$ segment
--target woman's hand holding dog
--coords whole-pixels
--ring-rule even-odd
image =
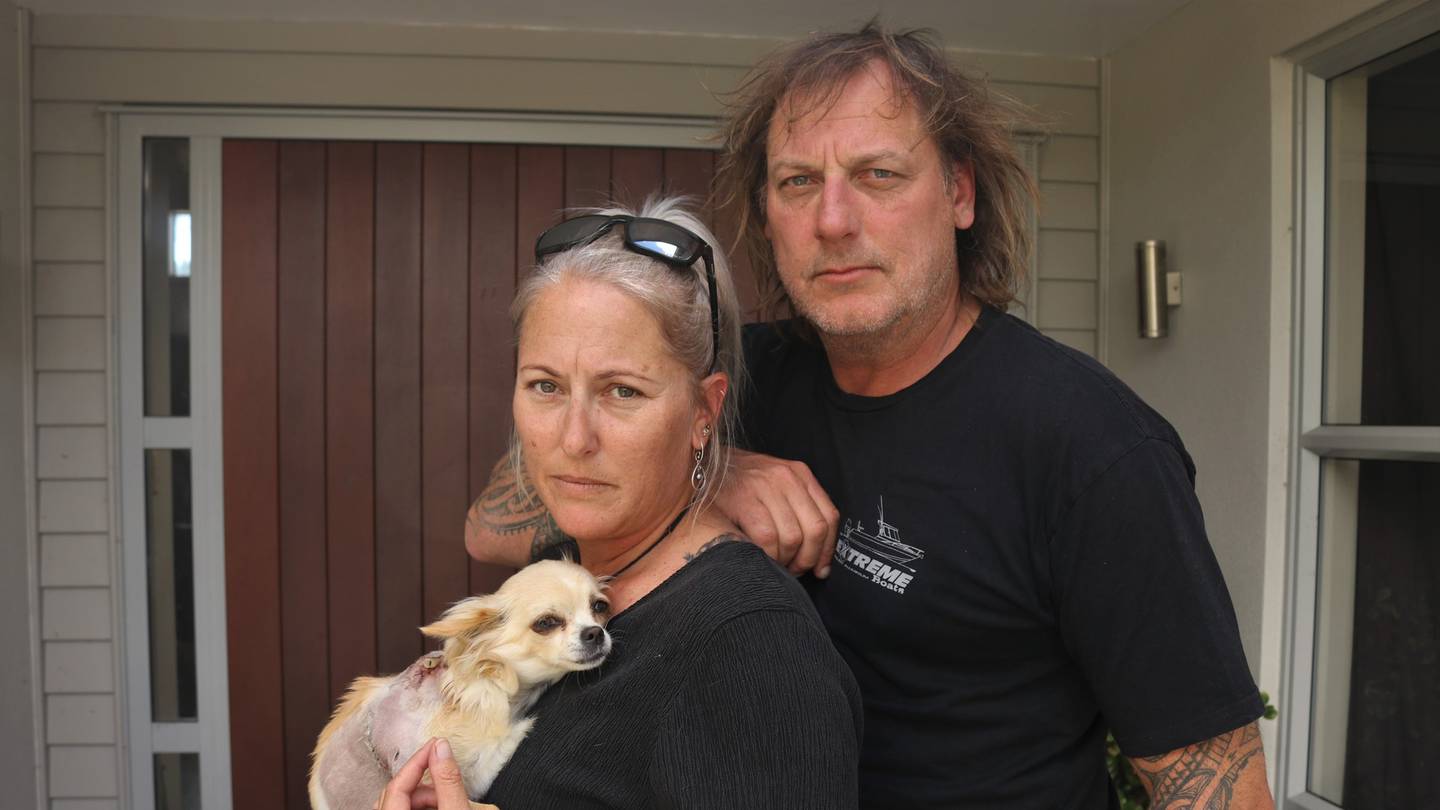
[[[421,808],[434,808],[438,810],[480,810],[487,808],[498,810],[494,805],[475,804],[469,801],[463,778],[447,741],[443,739],[431,739],[408,760],[390,781],[375,806],[376,810],[417,810]],[[421,781],[427,770],[431,775],[431,785],[422,785]]]

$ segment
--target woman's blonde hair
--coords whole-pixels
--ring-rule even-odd
[[[713,346],[708,286],[702,258],[685,269],[627,249],[618,226],[595,241],[546,257],[545,261],[531,269],[520,283],[510,309],[515,336],[518,341],[527,310],[541,293],[567,280],[579,279],[607,284],[639,302],[657,321],[668,352],[689,370],[695,402],[702,402],[701,382],[714,371],[726,372],[730,381],[701,465],[706,479],[696,497],[704,505],[712,499],[728,466],[731,442],[738,424],[738,400],[744,371],[740,340],[739,306],[727,259],[711,231],[689,209],[686,197],[650,197],[636,212],[619,206],[573,212],[578,214],[625,215],[663,220],[690,230],[712,247],[719,327],[718,346]],[[520,442],[511,440],[511,458],[518,482],[524,483]]]

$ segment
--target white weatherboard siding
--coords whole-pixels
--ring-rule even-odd
[[[113,268],[106,267],[108,209],[105,123],[101,103],[238,104],[260,107],[549,111],[714,117],[720,106],[703,88],[733,87],[752,60],[778,41],[711,37],[336,24],[306,24],[41,16],[33,21],[34,294],[34,405],[41,628],[51,810],[101,810],[120,807],[124,784],[117,672],[120,583],[114,582],[113,465],[112,384],[114,345]],[[1096,61],[996,54],[962,56],[990,74],[996,87],[1032,105],[1053,128],[1040,149],[1039,325],[1055,338],[1092,354],[1101,346],[1098,272],[1100,252],[1100,82]]]

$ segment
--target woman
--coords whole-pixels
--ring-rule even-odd
[[[711,248],[712,235],[672,199],[648,203],[638,217],[620,209],[567,220],[539,237],[536,269],[523,281],[511,310],[518,337],[513,459],[560,529],[575,540],[583,566],[610,579],[614,650],[600,669],[573,674],[550,688],[535,707],[536,724],[485,798],[504,810],[534,807],[854,808],[861,704],[852,677],[831,644],[802,589],[756,546],[738,539],[736,527],[707,506],[725,466],[735,411],[731,384],[741,377],[738,308],[727,265]]]

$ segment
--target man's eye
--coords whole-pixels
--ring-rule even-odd
[[[565,623],[558,617],[551,615],[547,615],[539,618],[532,623],[532,630],[537,633],[542,634],[550,633]]]
[[[811,184],[811,177],[803,175],[799,175],[786,178],[782,181],[782,186],[795,187],[801,187]]]
[[[894,177],[895,173],[891,170],[880,168],[872,168],[870,171],[872,176],[877,179],[889,179]]]
[[[630,399],[638,396],[639,392],[635,389],[631,387],[623,385],[617,385],[612,390],[616,397],[622,399]]]

